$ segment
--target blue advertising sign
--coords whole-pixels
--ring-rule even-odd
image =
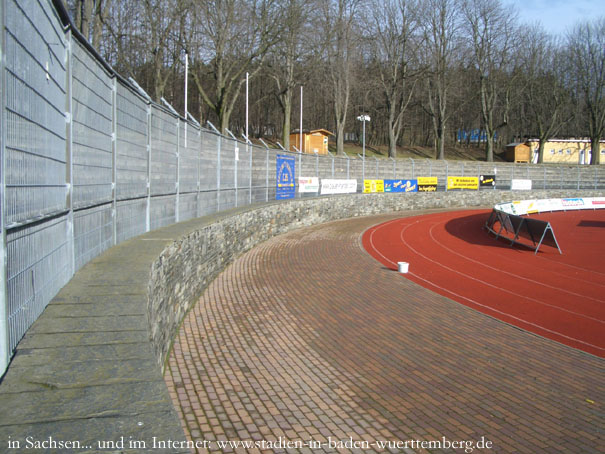
[[[384,192],[418,192],[418,185],[416,179],[410,180],[398,179],[400,180],[384,180]]]
[[[276,200],[294,198],[295,196],[295,158],[291,156],[281,155],[277,155],[276,160]]]

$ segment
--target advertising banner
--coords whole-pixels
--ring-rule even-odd
[[[435,192],[437,189],[438,181],[438,177],[417,177],[418,191],[421,192]]]
[[[479,185],[481,188],[494,187],[495,187],[496,183],[496,175],[492,174],[490,175],[480,175],[479,180]]]
[[[603,197],[595,197],[593,198],[586,198],[588,204],[593,208],[605,208],[605,198]]]
[[[334,194],[357,193],[357,179],[321,179],[321,194]]]
[[[462,189],[477,190],[479,186],[479,177],[461,177],[451,176],[447,178],[447,190],[454,189]]]
[[[561,199],[561,202],[564,210],[575,209],[581,209],[585,208],[584,199],[582,198],[563,198],[565,199]]]
[[[299,193],[315,193],[319,192],[319,177],[299,177],[298,182],[299,180]]]
[[[295,194],[295,160],[294,156],[278,155],[276,157],[276,200],[294,198]]]
[[[384,192],[418,192],[418,183],[416,179],[412,180],[401,180],[403,179],[395,180],[389,179],[384,181]]]
[[[366,193],[383,193],[384,191],[384,180],[364,180],[364,188],[363,192]]]
[[[511,190],[531,190],[532,188],[532,180],[524,179],[512,179],[511,182]]]

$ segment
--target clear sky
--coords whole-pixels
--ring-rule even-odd
[[[518,10],[520,22],[533,23],[540,21],[545,29],[554,35],[559,34],[563,34],[570,28],[574,26],[577,21],[584,20],[591,20],[600,16],[605,16],[605,0],[504,0],[503,3],[512,5]]]

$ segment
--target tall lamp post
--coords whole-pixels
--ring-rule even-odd
[[[362,178],[365,182],[365,124],[366,122],[370,122],[370,116],[366,114],[364,114],[357,117],[357,120],[361,121],[363,126],[362,127],[362,147],[363,153],[362,174]]]

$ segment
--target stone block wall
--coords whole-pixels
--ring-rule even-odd
[[[401,211],[444,208],[490,207],[499,202],[536,198],[556,198],[578,196],[603,196],[601,191],[526,191],[520,192],[484,190],[480,191],[454,191],[431,193],[397,194],[355,194],[338,196],[296,199],[237,209],[209,218],[204,218],[188,221],[185,229],[180,229],[181,236],[168,244],[152,264],[148,286],[148,309],[149,329],[158,364],[163,367],[172,343],[184,315],[197,301],[210,282],[239,255],[274,236],[302,227],[348,218]],[[153,234],[161,236],[166,229],[162,229]]]

